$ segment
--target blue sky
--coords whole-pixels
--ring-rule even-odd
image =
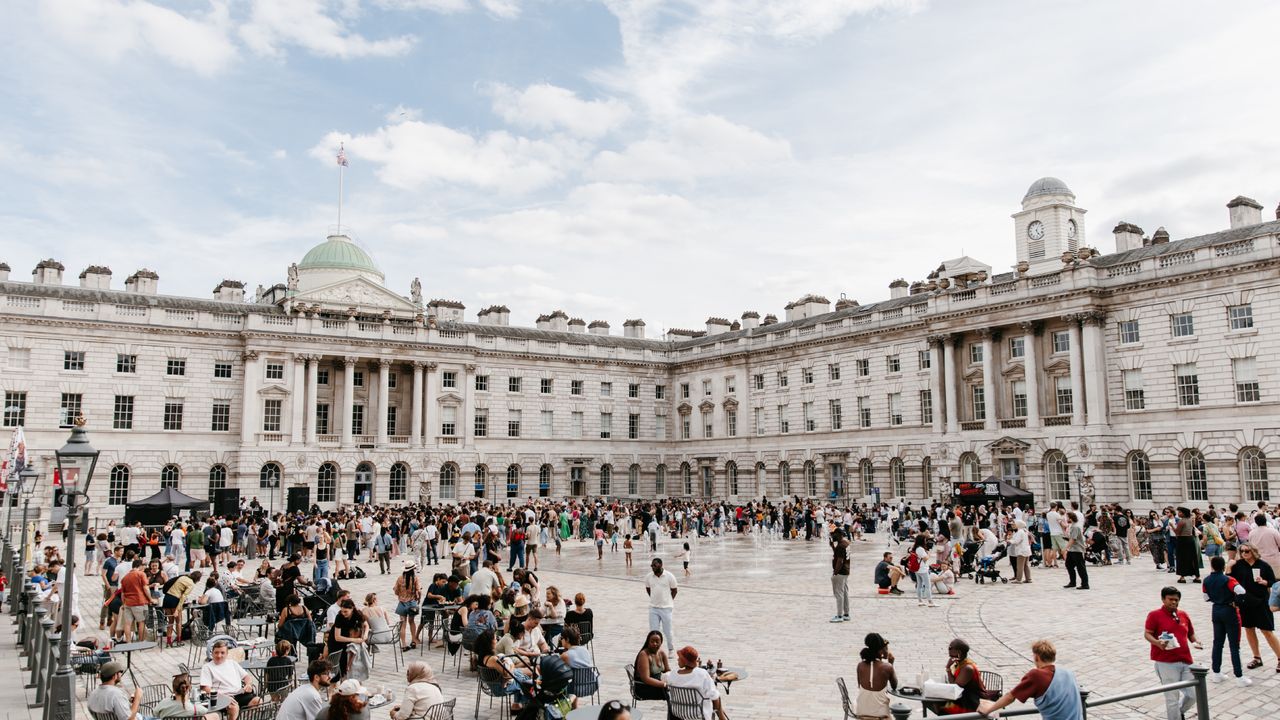
[[[204,296],[224,277],[271,285],[336,223],[336,148],[345,141],[350,162],[343,216],[401,293],[420,275],[426,296],[462,299],[470,311],[505,302],[519,324],[557,308],[592,321],[644,317],[652,333],[753,310],[772,313],[807,291],[876,302],[895,278],[921,279],[941,261],[965,252],[1002,269],[1014,263],[1011,220],[1026,186],[1043,174],[1062,177],[1089,211],[1086,241],[1109,253],[1112,227],[1122,219],[1181,238],[1226,227],[1226,201],[1241,193],[1262,201],[1268,219],[1280,200],[1280,105],[1271,89],[1280,51],[1270,34],[1280,23],[1280,6],[1271,3],[1113,2],[1046,3],[903,0],[171,0],[9,0],[4,12],[9,35],[0,52],[1,257],[22,280],[41,257],[61,259],[72,277],[90,263],[110,265],[118,281],[142,266],[159,272],[164,293]]]

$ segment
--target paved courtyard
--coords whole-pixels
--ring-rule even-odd
[[[699,540],[694,550],[693,577],[682,580],[675,613],[676,644],[696,646],[703,656],[747,669],[751,677],[734,685],[726,703],[732,718],[841,718],[836,677],[852,678],[863,634],[874,630],[889,638],[900,674],[911,679],[923,666],[936,677],[943,671],[946,644],[956,636],[968,641],[981,668],[1002,674],[1009,688],[1031,664],[1029,646],[1035,639],[1050,638],[1059,648],[1059,663],[1076,671],[1084,687],[1101,697],[1156,685],[1141,631],[1145,613],[1158,605],[1159,588],[1171,577],[1154,571],[1149,558],[1139,558],[1134,565],[1092,568],[1091,591],[1064,590],[1065,570],[1034,570],[1031,586],[960,584],[956,596],[938,599],[939,608],[919,608],[911,594],[896,598],[877,596],[870,581],[872,567],[885,547],[883,537],[855,544],[851,584],[852,622],[830,625],[829,551],[824,543],[737,537]],[[544,551],[539,573],[543,586],[556,585],[564,594],[585,593],[596,617],[595,657],[602,674],[603,699],[628,698],[624,666],[632,661],[648,628],[643,578],[650,554],[637,551],[633,570],[626,570],[621,552],[596,560],[594,547],[571,540],[560,557]],[[1214,719],[1280,717],[1280,674],[1274,673],[1275,659],[1265,650],[1266,667],[1249,672],[1256,684],[1243,690],[1230,683],[1209,686]],[[476,680],[465,668],[458,679],[452,664],[440,674],[442,656],[438,648],[424,656],[433,663],[447,697],[458,697],[457,717],[472,717],[476,708]],[[167,683],[187,653],[181,648],[135,654],[134,665],[141,683]],[[1092,709],[1089,718],[1164,717],[1159,696]],[[1198,661],[1208,664],[1211,630],[1197,585],[1187,585],[1185,607],[1200,631],[1207,650],[1194,652]],[[376,564],[361,563],[371,576],[344,584],[359,598],[374,589],[387,606],[393,575],[377,575]],[[401,690],[404,683],[389,654],[382,654],[368,684]],[[87,582],[81,599],[84,618],[96,618],[101,596],[98,582]],[[16,671],[17,657],[6,647],[0,655],[4,673]],[[5,717],[24,718],[16,702],[5,702]],[[485,699],[480,706],[480,717],[498,718]],[[671,558],[676,546],[668,540],[658,555]],[[661,717],[656,703],[646,703],[650,717]],[[18,690],[9,685],[0,699],[17,697]]]

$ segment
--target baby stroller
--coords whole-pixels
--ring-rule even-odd
[[[980,546],[978,542],[974,541],[968,541],[964,546],[960,558],[960,566],[956,577],[967,577],[973,579],[977,568],[977,552]]]
[[[296,587],[296,591],[303,601],[304,606],[309,611],[316,626],[321,627],[325,624],[326,616],[329,608],[336,600],[340,588],[336,580],[326,583],[322,583],[316,590],[300,585]]]
[[[1034,566],[1038,566],[1043,562],[1042,545],[1037,541],[1032,540],[1031,545],[1031,554],[1029,558],[1029,565]]]
[[[999,544],[992,555],[983,557],[979,560],[974,580],[981,585],[989,580],[994,583],[999,581],[1007,585],[1008,579],[1002,576],[996,564],[1007,556],[1007,547],[1003,544]]]
[[[573,680],[573,672],[559,656],[553,654],[544,656],[538,660],[538,679],[533,688],[533,699],[515,716],[516,720],[560,720],[567,716],[572,698],[571,691]]]
[[[1090,536],[1085,549],[1085,558],[1088,563],[1095,565],[1099,565],[1109,563],[1108,548],[1106,534],[1100,531],[1095,530]]]

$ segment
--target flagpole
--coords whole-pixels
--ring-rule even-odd
[[[339,187],[338,210],[338,234],[343,234],[341,224],[341,218],[343,194],[343,186],[344,170],[345,168],[343,164],[339,164]],[[340,153],[343,152],[340,145]]]

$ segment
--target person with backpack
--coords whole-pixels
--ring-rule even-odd
[[[388,574],[391,563],[391,553],[395,543],[388,528],[384,526],[379,534],[374,541],[371,549],[376,553],[381,574]]]

